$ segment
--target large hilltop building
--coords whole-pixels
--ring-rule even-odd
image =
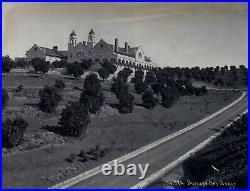
[[[150,58],[145,55],[141,46],[132,47],[125,41],[124,47],[120,47],[118,39],[116,37],[114,45],[110,44],[106,42],[102,39],[97,43],[95,31],[91,29],[88,35],[88,41],[77,42],[77,36],[74,31],[69,35],[68,50],[66,51],[59,51],[56,45],[51,49],[38,46],[39,45],[34,45],[31,49],[27,51],[26,55],[29,61],[30,60],[36,57],[39,57],[51,62],[58,60],[66,59],[70,63],[80,62],[84,59],[92,59],[93,63],[100,64],[106,60],[113,63],[117,64],[119,66],[124,66],[134,68],[139,68],[149,70],[157,66],[152,62]]]

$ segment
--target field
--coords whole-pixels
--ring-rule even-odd
[[[138,148],[162,137],[171,134],[204,117],[218,110],[239,97],[241,93],[237,91],[219,91],[209,90],[207,95],[199,97],[193,96],[189,96],[181,97],[169,110],[160,105],[151,110],[149,110],[140,106],[142,102],[140,96],[136,96],[134,112],[130,114],[120,114],[112,105],[118,101],[110,91],[110,82],[106,81],[102,83],[106,99],[105,104],[97,114],[91,116],[91,122],[87,130],[87,135],[79,139],[68,137],[63,137],[47,130],[43,127],[47,125],[52,126],[56,125],[58,121],[61,109],[70,101],[75,101],[79,99],[80,93],[79,88],[83,88],[83,80],[75,80],[66,76],[58,75],[50,75],[40,76],[21,73],[11,73],[2,77],[3,83],[3,88],[7,88],[11,93],[9,104],[3,114],[3,119],[7,116],[20,115],[30,123],[25,134],[25,140],[23,144],[10,150],[3,149],[3,187],[47,187],[93,167],[97,165]],[[37,105],[39,101],[38,92],[45,84],[53,84],[56,79],[62,79],[66,84],[66,88],[64,94],[64,100],[60,105],[54,114],[45,114],[38,110]],[[98,143],[102,148],[107,150],[107,154],[103,157],[97,160],[90,160],[86,162],[81,162],[78,158],[70,163],[65,160],[72,153],[78,154],[82,149],[86,151],[96,146]],[[15,88],[22,84],[25,89],[21,92],[15,92]],[[133,87],[130,83],[130,89],[133,93]]]

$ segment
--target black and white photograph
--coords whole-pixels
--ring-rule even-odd
[[[2,188],[64,189],[105,188],[150,188],[167,189],[228,188],[248,188],[248,3],[241,2],[205,2],[164,2],[158,3],[115,2],[3,2],[2,7]]]

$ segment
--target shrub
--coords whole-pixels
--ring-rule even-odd
[[[64,89],[65,87],[65,83],[61,80],[57,79],[55,82],[55,87],[59,89]]]
[[[117,68],[113,63],[108,62],[104,62],[102,65],[104,68],[108,70],[110,74],[114,74],[116,72]]]
[[[14,66],[15,63],[14,62],[8,55],[6,56],[2,56],[2,72],[5,73],[9,73]]]
[[[63,135],[72,136],[78,137],[84,134],[85,134],[86,129],[90,121],[88,111],[84,108],[82,104],[78,102],[68,104],[65,109],[61,112],[61,116],[58,124],[59,128],[59,130]]]
[[[77,157],[76,154],[72,153],[66,158],[66,161],[71,163],[74,162],[74,161],[76,158]]]
[[[158,101],[158,100],[155,96],[152,91],[146,91],[142,94],[143,106],[149,109],[152,109],[157,105]]]
[[[62,95],[59,93],[57,88],[53,86],[44,86],[44,88],[39,91],[40,100],[39,105],[41,111],[50,113],[54,112],[56,108],[62,99]]]
[[[118,97],[119,101],[119,104],[118,109],[120,113],[132,113],[134,108],[133,101],[134,103],[134,96],[130,93],[126,91],[121,91]]]
[[[9,95],[7,90],[6,89],[2,89],[2,104],[3,110],[7,105],[8,100],[9,102]]]
[[[36,72],[40,72],[44,74],[48,72],[50,67],[50,63],[45,61],[46,60],[44,60],[40,58],[35,58],[31,60],[31,64],[34,69]]]
[[[14,146],[16,146],[22,143],[24,138],[24,132],[27,126],[28,126],[28,122],[21,118],[22,117],[18,117],[14,119],[7,118],[3,123],[2,126],[2,142],[4,147],[10,148]]]
[[[99,69],[98,72],[99,76],[104,80],[108,78],[110,74],[109,70],[103,67]]]
[[[75,78],[79,78],[80,76],[84,74],[82,66],[76,62],[72,64],[68,64],[67,67],[67,72],[69,75],[73,75]]]
[[[92,113],[96,113],[104,103],[105,98],[101,88],[102,88],[101,83],[96,74],[91,74],[87,76],[84,83],[84,90],[83,90],[79,101],[80,101],[83,106],[90,112]]]
[[[19,85],[16,89],[15,92],[18,92],[16,93],[21,92],[22,92],[24,88],[23,85]]]

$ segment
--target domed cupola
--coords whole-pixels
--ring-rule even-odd
[[[88,36],[88,46],[90,47],[94,47],[94,46],[96,43],[96,38],[95,33],[93,29],[91,29]]]

